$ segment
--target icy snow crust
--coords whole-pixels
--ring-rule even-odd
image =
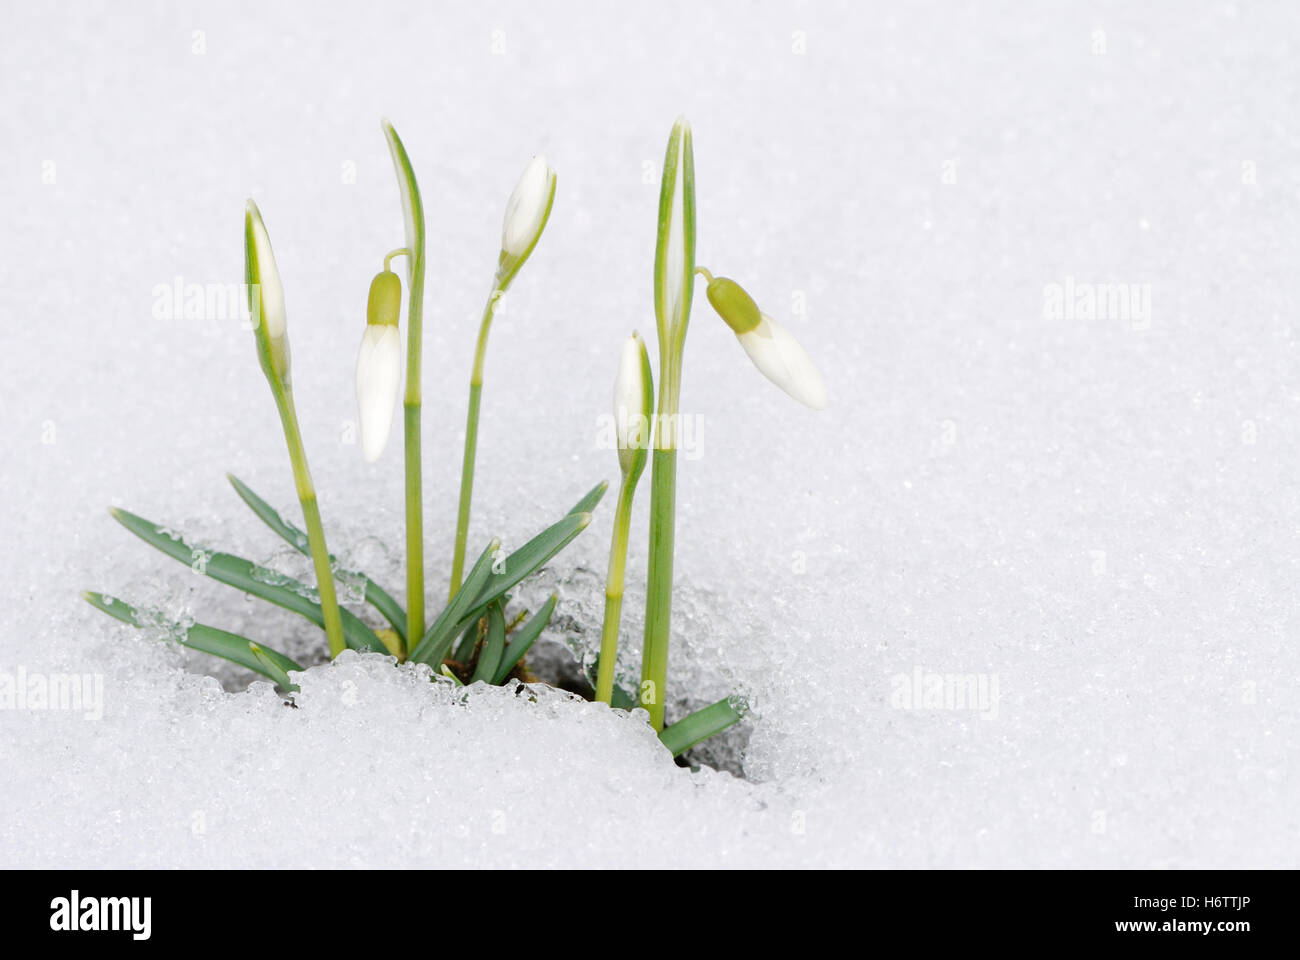
[[[0,196],[6,246],[0,261],[3,551],[0,672],[100,676],[103,717],[36,709],[0,709],[0,866],[531,865],[1296,866],[1300,552],[1297,345],[1300,23],[1293,7],[1232,3],[1041,6],[660,4],[636,7],[353,5],[27,5],[10,11],[0,38]],[[553,693],[478,689],[459,693],[373,655],[308,669],[294,710],[265,683],[110,621],[77,598],[88,587],[229,629],[309,660],[325,641],[311,625],[193,574],[118,528],[104,509],[114,503],[296,577],[310,568],[245,510],[222,476],[229,469],[293,516],[289,466],[250,333],[232,315],[168,313],[157,287],[241,282],[243,201],[258,199],[284,276],[296,394],[331,549],[402,596],[400,435],[372,468],[356,444],[352,375],[369,279],[403,234],[380,114],[395,121],[420,174],[430,232],[424,393],[430,602],[445,592],[472,340],[496,258],[504,200],[530,156],[544,151],[560,173],[548,231],[497,318],[488,355],[472,539],[518,545],[618,466],[596,440],[625,336],[653,333],[651,280],[658,163],[679,112],[695,127],[700,263],[741,281],[820,363],[832,397],[824,414],[805,411],[763,381],[699,293],[687,345],[682,403],[695,435],[681,457],[672,691],[700,704],[740,689],[753,698],[741,778],[676,767],[640,720]],[[517,598],[531,605],[560,590],[549,655],[595,643],[612,506],[604,503],[591,527]],[[648,488],[638,498],[623,630],[641,630]],[[1076,300],[1089,285],[1136,284],[1131,311],[1090,316]]]

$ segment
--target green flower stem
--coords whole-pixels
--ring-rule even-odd
[[[383,267],[385,271],[389,271],[391,262],[395,258],[399,256],[410,256],[411,251],[408,248],[402,247],[389,252],[384,258],[383,263]]]
[[[395,249],[386,255],[383,262],[385,271],[389,270],[393,258],[406,255],[411,265],[410,281],[411,293],[408,309],[408,366],[404,407],[405,513],[406,513],[408,592],[407,636],[420,636],[411,630],[424,630],[423,517],[422,505],[421,402],[420,382],[424,269],[423,236],[417,238],[418,258],[406,247]],[[405,652],[404,648],[395,654],[404,660]]]
[[[404,424],[405,500],[407,553],[407,637],[412,638],[422,637],[425,627],[425,601],[423,531],[421,415],[422,312],[425,271],[425,254],[421,214],[421,225],[410,259],[411,268],[408,320],[407,370],[404,401]]]
[[[650,514],[650,541],[640,704],[649,712],[651,725],[658,731],[663,729],[671,611],[675,526],[675,494],[677,451],[675,446],[665,449],[657,446],[652,453],[652,476]]]
[[[453,598],[462,584],[474,477],[481,395],[487,345],[492,321],[498,301],[505,290],[499,276],[484,307],[471,377],[456,533],[448,599]]]
[[[424,628],[424,582],[421,449],[421,405],[418,395],[412,400],[409,395],[404,402],[406,544],[407,548],[407,637],[412,638],[423,636]]]
[[[628,546],[631,509],[636,482],[635,478],[624,475],[621,485],[614,519],[606,586],[606,599],[595,700],[609,704],[612,700]]]
[[[665,693],[670,635],[675,524],[675,498],[678,418],[684,344],[690,316],[695,266],[695,193],[692,138],[689,126],[679,117],[669,138],[662,175],[654,277],[655,309],[659,347],[659,391],[652,464],[648,571],[640,705],[648,710],[654,730],[664,729]],[[676,205],[679,188],[682,202]]]
[[[407,635],[409,644],[414,645],[425,630],[425,603],[423,531],[421,409],[422,315],[426,260],[424,211],[417,182],[405,147],[390,123],[384,121],[383,127],[393,159],[403,206],[409,274],[407,372],[403,405],[404,413],[405,506],[407,571]],[[398,253],[394,250],[385,261],[385,265]]]
[[[345,648],[342,623],[336,594],[335,585],[313,482],[310,473],[291,391],[278,377],[268,377],[283,427],[294,476],[297,494],[302,507],[310,551],[316,575],[321,606],[331,659],[338,656]]]

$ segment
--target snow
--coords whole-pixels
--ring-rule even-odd
[[[7,866],[1297,866],[1300,574],[1298,298],[1300,21],[1285,5],[1206,3],[983,4],[659,4],[641,7],[345,4],[30,5],[9,11],[0,40],[0,175],[4,546],[0,558],[0,677],[101,677],[100,709],[0,708],[0,864]],[[560,176],[548,230],[497,316],[488,355],[471,542],[521,543],[618,466],[596,440],[624,337],[653,333],[651,287],[658,167],[673,119],[684,112],[695,130],[700,263],[735,279],[817,359],[830,391],[827,411],[806,411],[760,377],[697,289],[681,401],[694,433],[679,462],[677,586],[669,693],[699,704],[741,690],[756,712],[715,758],[744,774],[677,768],[640,719],[545,691],[453,690],[377,655],[305,671],[294,710],[266,684],[117,624],[80,602],[83,588],[154,604],[309,658],[325,644],[314,626],[193,574],[132,538],[105,511],[116,504],[289,574],[310,579],[310,565],[258,524],[226,484],[229,469],[292,516],[289,464],[250,334],[234,316],[160,316],[166,287],[242,281],[242,204],[257,198],[284,278],[296,395],[331,549],[402,596],[400,437],[370,466],[357,445],[352,378],[369,280],[403,236],[396,187],[379,120],[393,119],[420,175],[430,232],[425,369],[426,519],[431,599],[446,590],[472,339],[496,262],[503,205],[528,158],[544,152]],[[546,656],[597,640],[612,503],[520,598],[561,594]],[[636,502],[623,631],[638,636],[644,595],[647,476]],[[1106,304],[1107,286],[1124,284],[1132,300]]]

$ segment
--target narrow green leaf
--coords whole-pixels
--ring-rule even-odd
[[[504,594],[547,562],[582,531],[592,521],[590,512],[578,508],[595,506],[604,495],[608,484],[603,481],[586,494],[569,514],[499,562],[494,562],[493,555],[501,544],[496,540],[481,556],[453,599],[430,627],[410,658],[417,662],[436,663],[445,658],[454,640],[485,612],[489,604],[502,598]]]
[[[448,605],[429,628],[421,641],[411,653],[409,659],[414,662],[439,663],[445,658],[453,640],[464,631],[470,619],[466,614],[468,607],[491,573],[494,555],[500,547],[500,541],[494,538],[481,554],[462,585]],[[476,620],[483,610],[479,609],[472,619]]]
[[[141,621],[135,608],[116,598],[100,593],[92,591],[84,591],[82,597],[93,606],[105,613],[127,624],[138,627],[146,626]]]
[[[460,663],[466,663],[472,655],[478,639],[479,625],[483,621],[479,619],[471,622],[462,635],[460,640],[455,646],[451,654],[451,659]]]
[[[233,474],[227,473],[227,478],[243,501],[278,535],[296,549],[305,555],[309,553],[309,544],[307,535],[292,524],[284,520],[279,513]]]
[[[473,610],[478,611],[544,565],[579,534],[590,522],[593,516],[588,512],[569,514],[507,556],[502,564],[494,564],[491,573],[477,595]]]
[[[691,747],[739,722],[744,714],[734,706],[732,698],[726,698],[695,712],[663,729],[659,734],[660,740],[675,756],[679,756]]]
[[[487,609],[487,630],[485,643],[480,653],[472,679],[474,681],[492,681],[495,676],[505,648],[505,625],[501,602],[494,602]]]
[[[240,497],[267,526],[294,548],[306,556],[310,555],[307,535],[282,517],[279,513],[245,484],[232,474],[227,474],[228,479]],[[406,613],[392,597],[364,573],[358,573],[365,583],[365,598],[390,624],[405,644]]]
[[[454,628],[467,617],[476,597],[491,577],[493,568],[497,561],[497,555],[501,546],[499,539],[493,538],[475,563],[456,595],[444,610],[447,625]],[[487,608],[485,604],[475,615],[475,619]]]
[[[463,688],[464,684],[446,664],[442,664],[440,668],[441,675],[453,681],[456,686]]]
[[[152,546],[195,571],[298,614],[323,628],[324,618],[320,604],[310,599],[307,586],[292,578],[268,571],[258,577],[259,568],[247,560],[230,554],[194,549],[178,534],[124,510],[114,508],[109,512],[126,528]],[[361,620],[345,609],[339,608],[347,646],[355,650],[387,653],[384,643]],[[267,582],[267,577],[274,577],[275,583]]]
[[[228,660],[279,683],[286,689],[298,689],[288,682],[287,671],[302,671],[303,667],[288,657],[265,646],[255,645],[247,638],[202,624],[192,624],[187,627],[166,621],[159,613],[141,610],[115,598],[97,592],[87,592],[82,595],[91,605],[123,622],[138,628],[160,627],[172,634],[181,645]]]
[[[298,685],[292,683],[284,669],[257,644],[250,641],[247,646],[256,659],[263,665],[265,674],[270,677],[282,688],[290,692],[295,692],[300,689]]]
[[[594,487],[569,511],[569,515],[581,513],[592,513],[607,491],[609,485],[608,481],[602,481]]]
[[[536,640],[549,621],[557,604],[558,595],[553,592],[541,609],[510,638],[510,642],[506,647],[492,682],[499,685],[504,682],[512,671]]]
[[[546,563],[590,523],[591,517],[589,513],[569,515],[505,558],[503,562],[489,564],[486,575],[472,604],[459,605],[455,600],[452,604],[458,606],[459,620],[448,620],[445,626],[439,629],[438,644],[425,656],[445,655],[456,635],[485,612],[489,604],[504,597],[507,591]],[[470,580],[468,577],[461,593],[469,597]],[[432,627],[426,637],[435,632]]]

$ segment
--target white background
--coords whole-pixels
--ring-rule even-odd
[[[1297,327],[1300,23],[1285,3],[1021,4],[204,4],[71,3],[48,7],[6,1],[0,41],[0,358],[1,670],[102,675],[105,715],[0,710],[0,861],[7,865],[529,865],[1296,866],[1298,633]],[[696,702],[743,690],[753,701],[742,779],[675,768],[638,721],[593,706],[481,692],[465,708],[378,661],[309,671],[296,712],[234,670],[153,642],[82,605],[78,591],[95,588],[250,635],[305,657],[324,640],[303,622],[191,575],[116,527],[103,508],[116,503],[259,561],[289,561],[225,484],[232,469],[284,509],[295,506],[282,440],[249,333],[235,319],[155,316],[158,285],[241,281],[243,199],[260,202],[286,285],[297,397],[332,549],[397,589],[402,582],[400,436],[374,468],[345,439],[367,282],[401,237],[400,208],[378,118],[393,119],[421,177],[430,235],[425,366],[426,505],[431,598],[445,590],[472,341],[495,261],[504,200],[531,154],[544,151],[560,173],[554,216],[491,334],[472,537],[519,543],[617,465],[596,443],[622,339],[635,327],[653,339],[651,284],[659,164],[672,119],[684,112],[695,129],[700,263],[739,280],[818,360],[831,392],[827,412],[803,410],[762,379],[699,295],[688,340],[682,406],[703,425],[697,456],[681,460],[672,692]],[[590,644],[598,628],[610,503],[523,599],[562,590],[553,641]],[[997,710],[899,709],[895,678],[915,672],[997,678]],[[1047,317],[1044,294],[1069,276],[1077,284],[1146,284],[1150,317]],[[638,499],[624,628],[630,647],[640,631],[648,482]]]

